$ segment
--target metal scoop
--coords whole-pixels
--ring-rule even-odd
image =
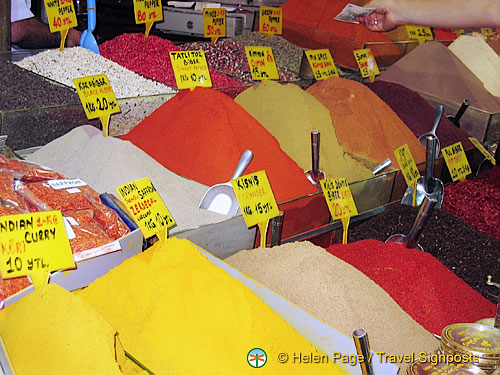
[[[436,205],[436,209],[440,208],[442,204],[444,195],[444,186],[441,180],[433,177],[435,154],[434,150],[436,145],[437,139],[429,135],[426,139],[426,172],[424,177],[420,177],[417,181],[416,192],[416,204],[419,205],[424,201],[424,197],[435,198],[437,202]],[[412,205],[413,201],[413,188],[409,185],[401,201],[401,204]]]
[[[88,29],[84,30],[82,33],[80,41],[80,45],[85,48],[88,49],[97,54],[101,54],[100,53],[96,40],[92,33],[95,29],[96,23],[96,0],[87,0]]]
[[[207,190],[199,204],[199,208],[209,210],[221,214],[233,216],[237,214],[239,207],[239,205],[230,181],[228,182],[214,185]],[[231,180],[235,179],[241,176],[253,158],[253,152],[247,149],[242,155]]]
[[[307,179],[314,185],[319,189],[322,189],[319,181],[325,178],[324,172],[319,169],[319,164],[320,142],[320,130],[311,130],[311,140],[312,162],[312,169],[305,172]]]
[[[418,137],[418,139],[423,146],[426,147],[426,137],[430,135],[437,139],[437,143],[435,151],[435,155],[436,159],[439,155],[440,149],[440,143],[436,133],[437,128],[440,122],[440,120],[443,114],[444,108],[441,104],[436,108],[435,115],[433,126],[430,132],[428,133],[422,134],[422,135]]]
[[[460,128],[460,122],[459,122],[461,118],[470,104],[470,102],[468,99],[464,99],[464,100],[456,115],[454,116],[448,115],[447,117],[456,127]]]
[[[410,232],[407,236],[402,234],[396,234],[389,237],[385,242],[389,242],[398,243],[403,245],[407,248],[416,249],[423,251],[425,250],[419,245],[417,241],[425,226],[427,222],[430,217],[430,213],[438,201],[433,197],[430,198],[426,196],[425,197],[419,211],[411,228]]]

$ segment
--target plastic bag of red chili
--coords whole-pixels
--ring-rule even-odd
[[[13,171],[16,179],[19,179],[25,182],[32,182],[49,180],[64,179],[67,177],[59,173],[34,163],[29,162],[22,160],[8,159],[1,155],[0,156],[0,168]]]
[[[27,205],[23,200],[20,195],[18,195],[14,189],[14,173],[10,170],[4,170],[0,168],[0,199],[16,207],[22,211],[27,211]],[[9,208],[15,211],[15,213],[19,213],[19,211],[16,211],[14,207],[4,207]],[[5,212],[9,212],[8,210]]]

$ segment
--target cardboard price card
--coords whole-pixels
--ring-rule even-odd
[[[279,215],[279,210],[269,182],[266,174],[264,170],[240,177],[231,181],[235,195],[239,204],[246,224],[248,228],[263,222],[266,222],[270,219]]]
[[[332,178],[328,179],[319,180],[333,220],[337,220],[358,215],[357,207],[356,206],[346,178]]]
[[[146,239],[166,229],[170,229],[176,225],[175,221],[149,178],[146,177],[141,179],[122,185],[115,189],[124,203],[128,211],[141,230]]]
[[[323,80],[332,77],[332,76],[339,77],[338,71],[336,67],[333,59],[329,50],[327,49],[320,49],[318,50],[309,50],[305,52],[310,65],[313,71],[316,80]]]
[[[73,28],[77,26],[77,20],[73,2],[72,0],[44,0],[49,28],[51,33],[58,32],[58,30],[61,34],[60,50],[63,50],[66,38],[69,28]]]
[[[275,34],[281,35],[282,33],[283,13],[283,9],[278,7],[273,7],[261,6],[260,9],[259,28],[259,32],[271,36]]]
[[[263,80],[270,80],[274,79],[278,80],[279,76],[276,64],[273,53],[271,47],[265,47],[245,46],[245,49],[249,66],[251,71],[252,79],[256,81]]]
[[[427,40],[432,40],[434,39],[431,28],[430,27],[422,26],[410,25],[406,25],[406,30],[409,38],[418,40],[418,43],[421,44],[425,42]]]
[[[495,159],[478,140],[474,137],[468,137],[468,138],[479,151],[494,165],[496,165],[496,161]]]
[[[0,244],[1,248],[0,257],[0,271],[3,278],[10,278],[45,272],[49,272],[68,269],[76,267],[62,216],[61,211],[44,211],[40,212],[4,216],[0,217]]]
[[[217,38],[226,36],[226,13],[224,8],[203,8],[204,30],[204,37],[208,38],[212,38],[214,42]]]
[[[462,145],[460,141],[456,143],[442,149],[442,153],[453,181],[454,182],[458,180],[464,180],[466,176],[472,173],[472,171],[469,164]]]
[[[170,51],[170,57],[173,68],[178,89],[193,89],[198,86],[203,87],[212,87],[212,83],[204,51]]]
[[[369,77],[371,82],[375,76],[380,74],[378,66],[371,50],[369,49],[361,49],[353,51],[355,58],[363,78]]]
[[[417,181],[420,177],[420,173],[415,162],[410,150],[407,144],[406,144],[396,149],[394,153],[402,172],[406,182],[408,186],[413,186]]]

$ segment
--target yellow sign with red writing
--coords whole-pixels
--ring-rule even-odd
[[[265,34],[269,36],[276,34],[281,35],[282,33],[283,13],[283,9],[278,7],[261,6],[260,9],[259,28],[259,32]]]
[[[38,212],[14,215],[0,216],[0,270],[2,278],[10,278],[40,273],[48,273],[54,271],[75,268],[75,263],[62,216],[61,211],[44,211]]]
[[[246,53],[248,62],[253,80],[257,81],[262,80],[268,80],[279,79],[279,75],[273,53],[271,47],[265,47],[245,46]]]
[[[170,51],[170,58],[176,79],[177,87],[180,89],[193,89],[198,86],[203,87],[212,87],[212,82],[204,51]]]
[[[146,177],[141,179],[122,185],[115,189],[124,203],[129,213],[141,230],[146,239],[156,234],[163,240],[166,235],[165,231],[177,225],[174,219],[149,178]]]
[[[339,77],[338,71],[336,67],[330,52],[328,49],[321,49],[317,50],[309,50],[305,51],[306,56],[313,71],[316,80],[322,80],[327,79],[333,76]]]
[[[420,173],[416,164],[407,143],[394,151],[395,156],[397,160],[406,182],[408,186],[413,186],[417,181],[420,177]]]
[[[134,8],[135,24],[146,24],[145,38],[149,37],[149,33],[154,22],[161,22],[163,19],[163,13],[162,4],[161,0],[133,0]]]
[[[374,81],[374,77],[380,74],[379,69],[371,49],[362,49],[353,51],[355,58],[363,78],[369,77],[370,81]]]
[[[226,36],[226,13],[224,8],[203,8],[204,30],[204,37],[213,39],[212,40],[213,43],[217,38]]]
[[[44,0],[49,28],[51,33],[57,32],[61,33],[60,51],[64,49],[65,41],[69,28],[73,28],[77,26],[77,20],[73,2],[72,0]]]
[[[472,172],[463,148],[461,141],[449,146],[442,149],[442,153],[443,155],[453,182],[460,180],[460,181],[465,179],[467,175],[471,174]]]
[[[430,27],[413,25],[406,25],[406,29],[408,36],[408,38],[417,40],[419,44],[421,44],[425,43],[425,41],[434,39],[432,31]]]

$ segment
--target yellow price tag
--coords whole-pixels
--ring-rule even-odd
[[[46,273],[54,271],[75,268],[75,264],[69,241],[67,236],[63,219],[60,211],[44,211],[31,213],[4,216],[0,217],[0,271],[3,278],[10,278],[35,274]]]
[[[343,225],[343,244],[347,244],[348,225],[349,227],[350,217],[358,215],[358,211],[348,184],[347,179],[343,178],[332,178],[320,180],[323,193],[325,198],[333,220],[341,220]]]
[[[451,29],[452,32],[458,35],[464,34],[465,33],[465,29]]]
[[[407,144],[406,144],[393,151],[400,167],[406,182],[408,186],[413,186],[417,181],[420,177],[420,173],[415,162],[410,150]]]
[[[232,186],[239,204],[243,217],[248,228],[258,224],[260,232],[260,247],[266,247],[266,242],[267,228],[269,220],[279,215],[279,210],[273,193],[265,171],[263,170],[240,177],[231,181]]]
[[[332,76],[339,77],[338,71],[336,67],[333,59],[329,50],[327,49],[321,49],[317,50],[309,50],[305,52],[310,65],[317,80],[323,80],[332,77]]]
[[[100,118],[103,126],[103,135],[108,137],[108,127],[110,115],[121,111],[116,98],[109,81],[105,74],[101,74],[101,75],[89,76],[73,79],[77,91],[85,112],[88,119]]]
[[[77,20],[73,2],[73,0],[44,0],[45,6],[50,32],[53,33],[59,31],[61,35],[60,51],[64,49],[65,41],[69,28],[77,27]]]
[[[149,33],[154,22],[159,22],[163,20],[163,12],[161,0],[133,0],[134,6],[135,23],[138,24],[146,23],[145,39],[149,36]]]
[[[265,34],[269,36],[276,34],[281,35],[282,33],[283,13],[283,9],[278,7],[273,7],[261,6],[260,9],[259,28],[259,32]]]
[[[369,49],[362,49],[353,51],[355,58],[363,78],[369,78],[373,82],[375,76],[380,74],[378,66],[371,50]]]
[[[116,190],[128,211],[141,230],[145,238],[149,238],[157,233],[161,240],[164,232],[176,225],[175,221],[149,178],[147,177],[119,186]]]
[[[245,49],[249,66],[251,71],[252,79],[256,81],[262,80],[279,79],[279,75],[273,53],[271,47],[265,47],[245,46]]]
[[[204,37],[213,39],[212,40],[213,43],[217,38],[226,36],[226,13],[224,8],[203,8],[204,30]]]
[[[486,149],[475,137],[468,137],[468,138],[479,151],[494,165],[496,165],[496,161],[495,159]]]
[[[493,35],[493,29],[491,28],[481,28],[481,31],[482,35],[487,36],[487,37]]]
[[[203,87],[212,87],[212,82],[204,51],[170,51],[170,59],[173,67],[178,89],[193,89],[198,86]]]
[[[453,182],[460,180],[460,181],[465,179],[467,175],[471,174],[472,172],[463,148],[461,142],[458,142],[442,149],[442,152]]]
[[[406,30],[409,38],[411,39],[415,39],[417,40],[419,44],[425,43],[426,40],[432,40],[434,39],[431,28],[430,27],[413,25],[406,25]]]

